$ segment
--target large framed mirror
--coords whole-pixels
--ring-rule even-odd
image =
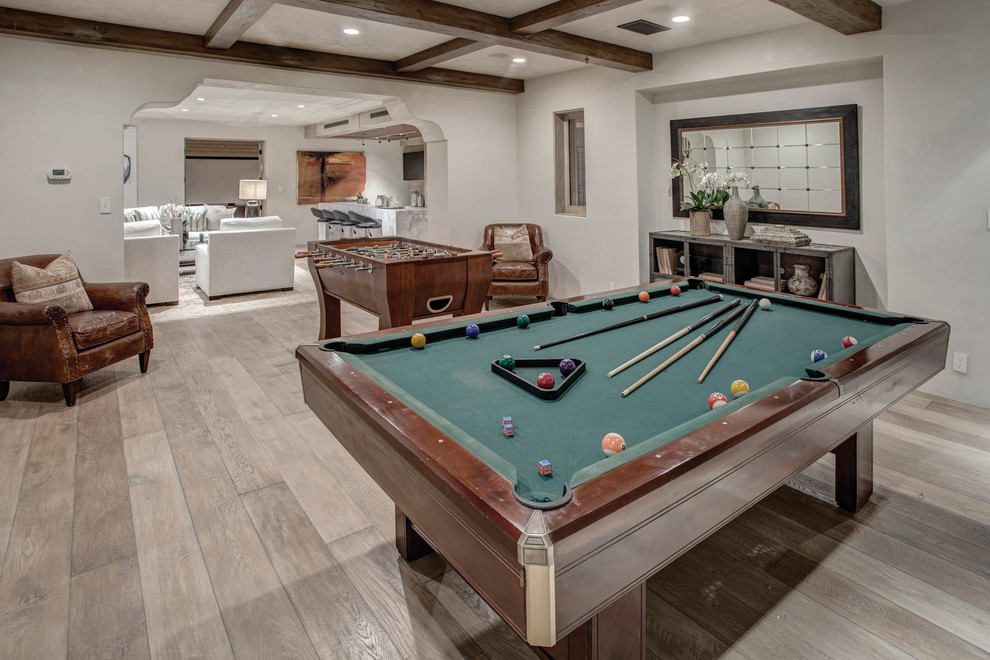
[[[698,172],[745,173],[750,183],[747,189],[740,189],[739,194],[749,205],[749,222],[860,230],[859,154],[858,147],[858,105],[847,105],[677,120],[672,120],[670,130],[672,159]],[[679,210],[692,185],[692,177],[683,176],[672,181],[673,212],[676,217],[687,217],[689,212]],[[713,217],[721,220],[721,210],[715,210]]]

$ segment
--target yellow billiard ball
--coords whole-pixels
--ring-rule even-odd
[[[730,390],[734,398],[737,398],[741,396],[750,392],[750,388],[747,382],[743,380],[736,380],[731,383]]]
[[[411,338],[411,343],[414,348],[418,349],[422,349],[426,344],[426,336],[422,333],[415,333]]]

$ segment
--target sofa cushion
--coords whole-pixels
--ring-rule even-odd
[[[53,260],[45,269],[22,264],[16,261],[12,262],[11,277],[15,300],[24,303],[45,303],[59,305],[69,314],[93,309],[70,251]]]
[[[220,221],[220,229],[224,231],[258,229],[270,229],[282,227],[282,219],[278,216],[262,216],[255,218],[234,218],[224,219]]]
[[[527,227],[523,225],[516,229],[501,227],[496,227],[493,236],[494,250],[502,252],[501,261],[512,262],[526,262],[534,260]]]
[[[139,331],[140,329],[138,318],[134,313],[114,310],[96,310],[71,314],[68,318],[68,322],[73,339],[77,349],[83,350],[94,347]]]
[[[492,280],[536,281],[539,278],[537,268],[533,263],[517,261],[511,262],[500,261],[493,264],[492,271]]]
[[[157,220],[142,220],[144,221],[125,222],[123,226],[125,238],[149,236],[157,236],[162,235],[162,224]]]
[[[196,229],[196,231],[215,231],[221,229],[221,221],[226,218],[233,218],[235,209],[226,207],[221,205],[208,205],[204,207],[205,215],[205,225],[200,229]]]

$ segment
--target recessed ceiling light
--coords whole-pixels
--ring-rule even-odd
[[[687,22],[691,20],[689,16],[684,15],[680,15],[672,18],[671,21],[677,23],[682,23]]]
[[[201,102],[205,102],[206,99],[203,97],[198,97],[197,96],[196,101]]]
[[[271,113],[271,117],[275,118],[278,117],[278,114],[273,113],[272,115]]]
[[[526,58],[522,57],[516,57],[512,59],[512,62],[517,63],[524,63],[526,62]]]
[[[348,35],[356,35],[360,34],[360,30],[359,30],[355,28],[346,28],[342,31]]]
[[[181,112],[189,112],[189,109],[185,108],[183,108],[182,107]]]
[[[304,104],[298,104],[296,107],[301,109],[306,107],[305,106]]]

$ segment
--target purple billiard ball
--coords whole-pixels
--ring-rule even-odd
[[[465,330],[467,337],[472,338],[477,338],[480,333],[480,327],[476,324],[470,324],[466,326]]]
[[[559,370],[562,376],[566,377],[575,370],[576,366],[575,362],[569,358],[565,358],[559,362]]]

